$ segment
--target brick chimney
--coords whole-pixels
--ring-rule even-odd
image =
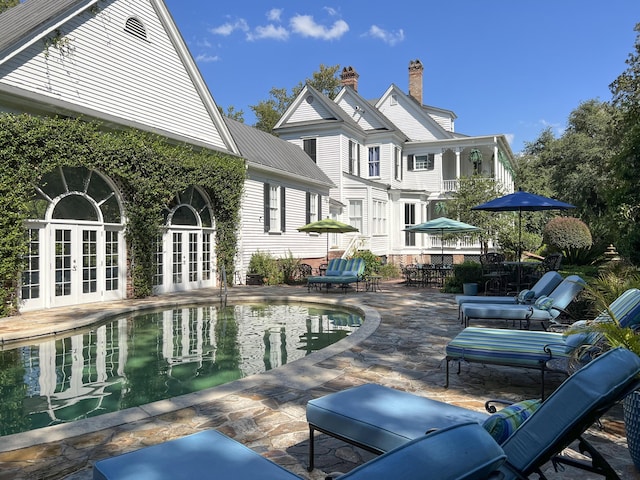
[[[420,60],[416,59],[415,61],[410,61],[409,66],[409,95],[416,99],[421,106],[423,103],[423,72],[424,68]]]
[[[358,82],[359,74],[350,66],[343,68],[341,75],[341,82],[343,86],[353,88],[357,93],[358,87]]]

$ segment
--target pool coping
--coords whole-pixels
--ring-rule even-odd
[[[268,295],[247,295],[237,296],[227,295],[226,302],[233,304],[258,302],[279,303],[299,303],[329,305],[336,305],[348,310],[353,310],[364,316],[364,322],[356,331],[335,343],[299,359],[272,370],[248,376],[222,385],[172,398],[76,421],[0,437],[0,452],[7,452],[108,429],[132,422],[148,419],[211,401],[261,385],[268,381],[277,382],[287,386],[305,390],[322,384],[341,374],[315,365],[351,348],[371,336],[380,325],[381,317],[376,309],[360,303],[355,297],[281,296],[275,297]],[[104,310],[90,314],[85,319],[61,329],[59,323],[57,331],[46,333],[40,329],[28,337],[23,336],[8,342],[3,342],[4,347],[12,347],[48,337],[59,337],[92,325],[106,322],[111,317],[133,312],[170,306],[199,305],[221,300],[217,298],[194,298],[187,295],[181,299],[177,297],[164,298],[156,296],[156,301]]]

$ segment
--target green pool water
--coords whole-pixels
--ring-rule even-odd
[[[106,323],[76,334],[0,351],[0,435],[7,435],[95,416],[202,390],[278,367],[338,341],[357,329],[363,319],[359,315],[333,307],[299,304],[249,304],[215,305],[182,306],[169,309],[139,312],[115,317]]]

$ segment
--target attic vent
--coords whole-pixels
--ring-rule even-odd
[[[135,17],[129,17],[126,21],[125,30],[133,35],[138,37],[144,40],[147,40],[146,30],[143,24],[140,20]]]

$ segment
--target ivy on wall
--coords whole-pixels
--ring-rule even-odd
[[[245,165],[243,159],[212,150],[196,149],[186,145],[171,145],[162,138],[134,130],[120,131],[104,131],[98,123],[75,119],[38,117],[27,115],[0,114],[0,234],[0,317],[14,313],[18,306],[18,292],[19,278],[23,265],[23,257],[27,250],[27,238],[24,223],[29,217],[31,199],[42,176],[59,167],[81,166],[98,171],[113,179],[123,196],[125,212],[127,217],[126,235],[134,297],[145,297],[152,293],[153,257],[153,242],[163,222],[162,210],[178,193],[193,185],[201,187],[210,197],[216,222],[216,249],[218,265],[224,265],[227,271],[233,272],[240,204],[245,178]]]

